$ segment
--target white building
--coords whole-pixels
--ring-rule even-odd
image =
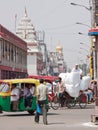
[[[31,21],[28,17],[27,12],[25,7],[25,13],[23,17],[21,19],[18,25],[16,32],[17,35],[25,41],[27,42],[27,49],[28,47],[27,54],[27,67],[28,75],[37,75],[41,73],[42,69],[42,55],[39,43],[36,39],[36,32],[34,27],[32,23],[31,22]]]

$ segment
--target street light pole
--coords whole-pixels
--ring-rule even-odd
[[[80,47],[80,49],[85,51],[86,52],[85,56],[86,55],[85,65],[87,65],[83,68],[85,68],[84,71],[85,76],[86,75],[88,71],[89,66],[89,62],[88,62],[90,55],[89,57],[90,53],[89,55],[89,50],[88,50],[84,48]],[[80,52],[79,52],[81,54],[85,54]],[[81,44],[81,43],[80,42],[80,44]],[[83,44],[83,43],[82,42],[82,44]],[[89,46],[88,45],[88,47],[89,47]],[[88,66],[88,67],[87,68],[87,66]]]
[[[84,54],[84,52],[77,52],[82,55],[80,55],[79,60],[81,64],[81,66],[83,71],[83,75],[86,76],[88,72],[89,62],[88,63],[87,52],[84,50],[86,53]],[[83,55],[85,55],[85,59],[83,58]],[[83,61],[81,62],[81,61]],[[84,59],[84,60],[83,59]]]
[[[96,70],[98,67],[97,65],[98,61],[97,63],[98,56],[97,58],[98,54],[98,40],[97,42],[98,35],[98,29],[96,27],[97,25],[98,27],[98,0],[89,0],[89,4],[92,4],[92,8],[90,12],[91,12],[91,28],[90,32],[91,31],[90,37],[91,35],[91,47],[90,62],[90,70],[91,72],[90,71],[91,75],[92,80],[94,78],[96,78],[98,79],[98,75],[95,76],[97,77],[95,77],[94,73],[95,75],[94,68],[95,66]],[[95,114],[91,115],[91,122],[92,122],[98,125],[98,80],[97,81],[96,79],[96,84],[94,85],[95,97]],[[96,29],[97,29],[96,32],[94,29]],[[97,70],[95,71],[98,72]],[[92,28],[93,28],[94,28],[93,30]]]
[[[86,35],[86,36],[88,35],[81,32],[78,32],[79,35]]]
[[[95,66],[91,64],[95,63],[94,62],[94,51],[93,47],[94,45],[93,41],[93,37],[91,37],[91,53],[90,58],[91,56],[90,61],[90,75],[92,80],[94,77],[94,68],[91,68]],[[92,6],[93,8],[91,0],[89,0],[89,6],[90,4],[89,8],[84,5],[82,5],[74,3],[69,3],[72,5],[76,6],[80,6],[84,8],[90,12],[91,18],[91,27],[90,28],[94,27],[94,21],[92,15],[93,17],[93,10]],[[88,25],[84,24],[78,22],[77,24],[81,24],[86,26]],[[78,34],[82,34],[80,31]],[[92,59],[92,60],[91,61],[91,59]],[[92,63],[92,61],[93,61],[93,62]]]
[[[88,27],[91,28],[89,25],[79,22],[76,22],[76,24],[83,25]]]
[[[88,53],[90,52],[86,49],[81,47],[79,48],[83,50],[84,50]]]
[[[92,18],[92,11],[93,11],[92,7],[90,3],[90,0],[89,3],[90,6],[88,8],[87,6],[74,3],[70,3],[71,5],[78,6],[82,7],[89,11],[91,16],[91,27],[90,28],[94,26],[93,22],[94,24],[94,22]]]
[[[90,45],[89,47],[87,44],[80,42],[81,45],[85,45],[86,46],[90,49]]]
[[[74,3],[70,3],[71,5],[84,7],[86,9],[90,11],[92,10],[92,6],[89,7],[89,8],[83,5],[78,4]]]

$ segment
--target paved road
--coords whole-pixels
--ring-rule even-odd
[[[2,114],[0,114],[0,130],[36,130],[55,130],[83,130],[81,129],[90,130],[96,130],[98,129],[98,125],[96,125],[93,123],[91,123],[91,114],[94,114],[94,110],[95,110],[93,105],[88,105],[86,109],[80,109],[78,105],[76,108],[70,109],[66,109],[68,108],[61,110],[63,109],[55,110],[50,109],[48,113],[48,125],[43,125],[42,120],[42,115],[40,118],[40,122],[39,124],[35,124],[34,121],[34,115],[32,116],[28,115],[28,113],[27,112],[15,113],[9,113],[5,112]]]

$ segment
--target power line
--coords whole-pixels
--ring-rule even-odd
[[[56,32],[52,33],[54,32],[49,32],[45,31],[46,35],[49,35],[47,34],[52,35],[78,35],[78,33],[62,33]]]
[[[47,30],[51,30],[62,29],[63,27],[63,29],[67,27],[69,28],[70,27],[75,25],[77,24],[71,24],[67,25],[60,26],[49,28],[44,28]]]
[[[48,17],[53,14],[53,13],[57,11],[57,9],[61,8],[62,5],[64,5],[64,1],[63,4],[61,1],[61,4],[59,4],[52,9],[47,13],[40,17],[42,18],[38,20],[40,20],[44,19]]]

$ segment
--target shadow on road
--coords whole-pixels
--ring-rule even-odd
[[[61,115],[58,113],[48,113],[48,115]]]
[[[56,125],[65,124],[65,122],[53,122],[55,123],[51,122],[53,123],[48,123],[48,125]]]
[[[17,113],[4,113],[0,115],[1,116],[16,117],[23,116],[34,116],[35,114],[32,115],[27,113],[19,113],[15,112]],[[59,113],[47,113],[47,115],[52,115],[50,116],[55,115],[59,115]]]
[[[28,116],[26,117],[30,116],[34,116],[35,114],[32,115],[27,112],[22,112],[24,113],[20,112],[10,112],[12,113],[8,112],[4,112],[0,114],[0,117],[6,116],[11,117],[15,117],[24,116]],[[68,109],[70,108],[66,108],[63,110],[62,109],[56,110],[52,111],[54,110],[48,112],[47,115],[52,116],[56,115],[60,115],[59,111],[60,111],[74,110],[75,108],[75,110],[78,109],[84,110],[82,109],[81,109],[79,105],[76,105],[75,107]],[[85,110],[90,109],[95,109],[95,105],[93,104],[89,104],[85,107],[87,108],[84,108]]]
[[[95,105],[93,104],[87,104],[86,108],[79,108],[81,107],[79,105],[75,105],[77,106],[70,108],[66,108],[69,109],[94,109],[95,107]]]
[[[33,116],[35,115],[25,114],[18,114],[20,113],[16,114],[18,113],[12,114],[13,113],[9,114],[5,114],[1,116],[5,116],[14,117],[18,116],[16,117],[21,116]]]

